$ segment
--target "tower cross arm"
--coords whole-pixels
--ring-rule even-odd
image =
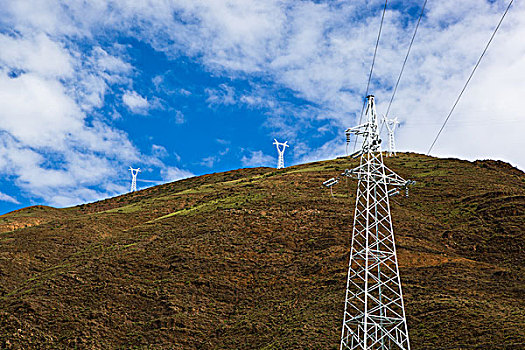
[[[346,135],[347,134],[351,134],[351,133],[359,135],[363,134],[368,133],[368,123],[366,123],[353,127],[351,127],[345,130]]]
[[[390,132],[394,132],[394,130],[399,123],[397,117],[392,119],[387,119],[385,116],[383,119],[383,124],[388,128],[386,129]]]
[[[278,147],[281,146],[283,146],[283,148],[285,147],[289,147],[289,145],[287,143],[288,141],[283,142],[285,143],[279,142],[275,139],[274,138],[274,143],[272,143]]]
[[[410,180],[406,180],[390,169],[383,164],[382,169],[375,169],[374,171],[370,171],[366,163],[365,163],[353,169],[348,169],[340,175],[345,176],[353,178],[360,178],[366,176],[374,178],[374,180],[384,181],[387,185],[401,187],[405,188],[406,187],[415,184],[415,181]]]
[[[288,147],[290,146],[286,143],[289,141],[286,141],[283,143],[280,142],[275,139],[273,144],[277,146],[276,147],[278,154],[278,160],[277,169],[281,169],[284,168],[284,153],[286,149],[286,147]]]
[[[387,167],[383,165],[384,169],[384,176],[386,181],[388,185],[397,186],[406,186],[407,182],[411,181],[410,180],[406,180],[393,171]]]

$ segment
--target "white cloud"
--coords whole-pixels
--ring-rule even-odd
[[[2,70],[0,74],[0,104],[4,107],[0,113],[0,128],[8,132],[21,142],[34,147],[52,147],[62,149],[66,148],[65,139],[70,131],[75,134],[83,129],[83,114],[73,99],[67,95],[64,86],[54,79],[47,79],[32,73],[25,74],[15,79],[9,78],[6,71]]]
[[[242,105],[268,111],[267,127],[294,143],[294,156],[302,161],[330,157],[344,153],[343,135],[314,148],[310,139],[296,140],[301,133],[316,134],[322,123],[341,130],[356,123],[361,106],[381,13],[381,2],[353,1],[230,0],[127,1],[23,1],[7,0],[0,12],[0,25],[6,29],[0,37],[0,129],[7,133],[0,146],[0,171],[15,176],[17,183],[32,196],[51,197],[53,203],[94,199],[115,191],[116,165],[138,158],[139,153],[125,135],[91,112],[102,105],[109,84],[117,82],[126,93],[122,101],[135,113],[145,113],[156,104],[132,90],[133,68],[118,47],[103,50],[95,44],[91,52],[83,52],[77,45],[82,39],[91,40],[104,32],[130,35],[173,58],[186,56],[198,61],[214,76],[259,81],[245,91],[235,91],[233,83],[206,90],[209,104]],[[445,117],[504,9],[506,1],[445,0],[429,4],[391,112],[404,123],[397,134],[399,148],[425,152]],[[523,147],[522,136],[525,132],[525,117],[520,106],[525,58],[525,48],[518,44],[525,35],[525,5],[515,2],[493,44],[434,150],[435,154],[477,158],[498,157],[525,168],[525,153],[515,151]],[[386,15],[371,90],[376,96],[379,114],[384,113],[415,24],[415,18],[407,18],[405,2],[395,0]],[[257,151],[243,157],[243,165],[274,165],[274,158]],[[306,103],[299,107],[280,99],[280,90],[290,91]],[[192,175],[185,170],[170,168],[162,173],[169,178]],[[180,89],[174,93],[189,96],[189,91]],[[158,77],[156,85],[164,82]]]
[[[209,168],[213,168],[214,165],[221,161],[224,156],[229,153],[230,149],[227,147],[222,150],[218,151],[216,155],[206,157],[202,159],[201,160],[199,164],[203,166],[205,166]],[[219,139],[217,140],[216,140],[219,144],[224,145],[228,144],[226,141]]]
[[[26,73],[12,79],[8,75],[8,68],[2,68],[0,72],[0,104],[4,107],[0,111],[0,127],[3,131],[3,141],[0,145],[0,169],[3,173],[16,176],[15,183],[31,196],[45,199],[49,204],[64,205],[96,199],[107,195],[105,187],[109,181],[117,175],[113,169],[115,159],[126,161],[137,157],[137,151],[127,139],[125,134],[105,124],[95,120],[88,125],[85,120],[86,116],[77,102],[59,81],[31,72]],[[67,194],[57,198],[58,191]],[[99,190],[88,189],[89,186],[99,187]]]
[[[218,89],[208,88],[205,89],[205,92],[208,96],[207,100],[208,104],[212,106],[221,104],[222,105],[233,105],[236,103],[235,90],[234,88],[225,84],[220,84]]]
[[[161,174],[162,178],[166,181],[175,181],[194,176],[194,174],[187,170],[181,169],[177,167],[167,167],[161,170]]]
[[[149,107],[150,106],[148,100],[140,95],[134,91],[127,91],[122,98],[124,104],[128,107],[131,112],[138,114],[146,114]]]
[[[240,102],[241,102],[250,106],[257,106],[255,107],[264,106],[265,102],[261,96],[249,95],[242,95],[240,98]]]
[[[363,5],[362,1],[347,5],[303,1],[282,3],[275,1],[260,3],[245,18],[257,15],[257,20],[249,26],[247,38],[242,39],[230,31],[236,18],[249,7],[248,2],[228,4],[231,8],[214,3],[184,6],[187,15],[199,20],[200,26],[187,26],[192,42],[206,42],[206,47],[192,47],[187,52],[198,49],[205,64],[214,69],[232,74],[260,72],[274,82],[294,90],[297,95],[319,106],[320,110],[306,118],[317,119],[320,111],[328,112],[341,129],[355,123],[360,110],[381,12],[378,4],[373,16],[357,20],[356,13]],[[472,1],[459,3],[450,0],[429,4],[392,110],[406,125],[399,130],[398,143],[401,148],[425,152],[452,104],[504,9],[505,2]],[[521,46],[515,45],[525,34],[524,6],[516,2],[452,119],[461,120],[454,129],[447,127],[433,154],[462,156],[473,159],[491,156],[509,160],[525,169],[525,156],[514,152],[525,129],[525,121],[519,108],[520,77],[525,69],[525,52]],[[372,91],[377,97],[379,113],[384,113],[415,24],[415,18],[406,26],[406,14],[391,9],[387,14],[374,73]],[[238,96],[232,88],[223,85],[218,89],[208,91],[210,103],[261,105],[263,100],[252,95]],[[303,123],[279,123],[281,116],[276,116],[270,125],[279,126],[292,137],[303,127]],[[341,152],[340,142],[332,141],[312,152],[320,157],[334,155],[334,151]],[[510,126],[498,121],[512,116]],[[265,27],[264,23],[272,23],[272,28]],[[241,21],[239,26],[246,26],[247,22]],[[422,123],[417,129],[412,123]]]
[[[6,4],[7,9],[26,11],[25,20],[30,19],[36,21],[31,25],[20,22],[17,16],[7,17],[4,11],[0,17],[0,26],[10,21],[15,21],[13,35],[0,34],[0,106],[0,128],[2,137],[0,144],[0,172],[12,177],[25,196],[38,201],[44,200],[48,204],[61,206],[99,199],[117,193],[118,187],[112,183],[121,176],[114,170],[116,163],[137,159],[138,152],[128,139],[126,134],[106,124],[104,116],[88,115],[92,110],[102,105],[108,81],[114,81],[118,76],[129,73],[130,66],[100,49],[95,49],[91,52],[77,51],[77,46],[55,34],[51,28],[55,18],[45,11],[40,16],[21,2]],[[42,9],[45,5],[39,2],[34,8]],[[62,28],[68,27],[66,22]]]
[[[0,201],[9,202],[15,204],[20,204],[20,203],[17,199],[13,197],[8,195],[1,192],[0,193]]]
[[[182,88],[178,90],[178,93],[181,95],[186,96],[190,96],[192,93],[189,91],[185,89]]]
[[[152,152],[152,154],[157,158],[163,158],[167,156],[168,156],[168,152],[166,148],[163,146],[154,144],[151,146]]]
[[[26,72],[30,72],[45,77],[49,77],[53,78],[58,77],[70,77],[73,73],[73,63],[69,52],[64,48],[62,44],[52,41],[47,35],[40,33],[33,36],[25,37],[8,36],[4,34],[0,34],[0,47],[3,47],[0,51],[0,63],[13,69],[19,69]]]
[[[175,113],[174,120],[176,124],[184,124],[186,120],[185,117],[185,116],[182,112],[177,110]]]
[[[248,151],[249,153],[248,155],[244,155],[241,159],[241,163],[245,166],[251,167],[272,166],[276,163],[276,161],[274,157],[265,154],[261,151],[260,150],[258,151]]]
[[[132,71],[133,67],[128,63],[124,61],[120,58],[109,54],[106,51],[99,47],[95,47],[93,50],[93,56],[95,57],[97,68],[98,68],[106,72],[115,73],[121,73],[126,74]]]
[[[222,139],[216,139],[216,142],[222,145],[227,145],[231,144],[231,141]]]
[[[207,166],[205,167],[212,168],[218,159],[218,157],[216,156],[208,156],[210,157],[206,157],[201,160],[200,165]]]

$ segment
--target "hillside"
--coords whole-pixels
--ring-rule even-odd
[[[34,207],[0,216],[0,347],[11,349],[77,348],[82,349],[338,349],[356,184],[355,180],[343,181],[334,189],[335,198],[320,183],[357,164],[357,160],[338,159],[275,170],[270,168],[244,169],[192,178],[90,204],[64,209]],[[401,154],[395,158],[386,158],[387,165],[405,178],[417,180],[408,197],[392,196],[392,210],[412,349],[525,349],[525,228],[525,174],[503,162],[439,159],[416,154]]]

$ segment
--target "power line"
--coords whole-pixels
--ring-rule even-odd
[[[365,96],[365,97],[368,96],[369,88],[373,71],[373,70],[375,63],[378,46],[380,39],[383,24],[386,11],[387,5],[388,0],[385,0],[384,8],[383,9],[381,21],[377,39],[374,52],[373,58],[369,74],[366,91]],[[359,125],[361,125],[364,110],[367,100],[365,99],[363,103],[358,126]],[[354,152],[356,147],[357,141],[357,136],[354,140]]]
[[[421,12],[414,31],[411,41],[409,45],[407,53],[405,58],[399,75],[391,98],[386,112],[385,118],[387,118],[393,101],[398,88],[399,83],[405,68],[408,58],[410,54],[411,50],[413,44],[420,24],[427,2],[427,0],[425,0],[422,7]]]
[[[492,41],[500,27],[514,0],[511,0],[508,5],[500,20],[483,51],[476,64],[459,95],[452,107],[449,113],[439,131],[431,145],[427,153],[428,156],[438,139],[449,119],[467,87],[470,81],[478,67],[481,61],[488,49]]]
[[[446,125],[463,126],[468,126],[489,125],[504,125],[510,123],[517,123],[523,121],[519,119],[486,119],[482,120],[470,120],[454,121]],[[403,129],[412,128],[416,128],[420,129],[421,127],[428,126],[439,126],[443,124],[440,122],[407,122],[402,124]]]

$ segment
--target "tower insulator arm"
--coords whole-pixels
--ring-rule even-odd
[[[357,135],[361,135],[365,134],[368,127],[368,123],[367,123],[357,126],[346,129],[345,133],[349,134],[353,133]]]
[[[388,186],[392,186],[404,188],[408,188],[408,186],[416,184],[416,182],[412,180],[406,180],[385,166],[383,166],[383,171],[378,171],[371,174],[368,171],[366,164],[364,164],[350,170],[348,169],[340,175],[345,176],[353,178],[358,178],[367,175],[372,177],[379,181],[384,180]]]
[[[332,187],[333,186],[339,182],[338,179],[334,178],[332,178],[328,180],[323,182],[323,186],[327,187],[328,188]]]

